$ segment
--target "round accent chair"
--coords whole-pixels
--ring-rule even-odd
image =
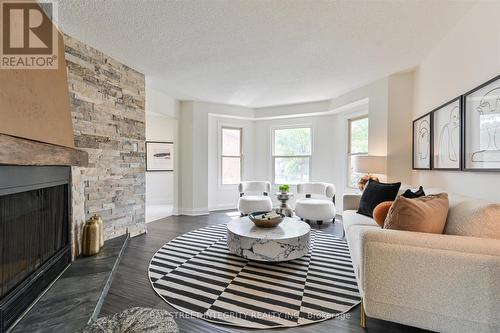
[[[240,197],[238,203],[238,209],[242,217],[255,212],[268,212],[272,210],[272,201],[269,195],[270,190],[271,186],[270,182],[264,181],[247,181],[239,183],[238,189],[240,193]]]
[[[334,222],[336,214],[335,203],[335,187],[333,184],[325,183],[304,183],[296,185],[298,194],[304,194],[305,197],[297,200],[295,206],[295,213],[300,219],[309,223],[314,220],[319,226],[324,222],[330,221]]]

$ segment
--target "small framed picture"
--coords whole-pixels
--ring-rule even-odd
[[[431,123],[431,114],[429,113],[413,121],[413,169],[418,170],[431,170],[431,144],[432,140]]]
[[[432,119],[432,139],[433,151],[432,169],[447,170],[461,170],[462,164],[462,152],[461,135],[462,129],[461,125],[462,111],[462,99],[459,97],[431,111]]]
[[[146,141],[146,171],[174,171],[174,146],[173,142],[162,142]]]
[[[472,90],[464,95],[464,169],[474,171],[500,171],[500,76],[499,76],[487,82]]]

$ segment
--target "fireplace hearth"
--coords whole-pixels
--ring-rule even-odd
[[[71,262],[70,211],[70,166],[0,166],[0,332],[4,332],[15,323],[30,306]]]

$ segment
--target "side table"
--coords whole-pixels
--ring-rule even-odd
[[[290,198],[293,197],[293,193],[287,192],[277,192],[276,194],[277,198],[281,203],[280,207],[276,209],[276,213],[282,214],[287,217],[292,217],[293,215],[293,211],[292,209],[287,203]]]

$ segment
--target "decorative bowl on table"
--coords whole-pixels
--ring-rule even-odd
[[[283,220],[285,216],[274,211],[269,211],[271,212],[256,212],[249,214],[249,218],[256,226],[265,228],[269,228],[274,227],[280,224]]]

